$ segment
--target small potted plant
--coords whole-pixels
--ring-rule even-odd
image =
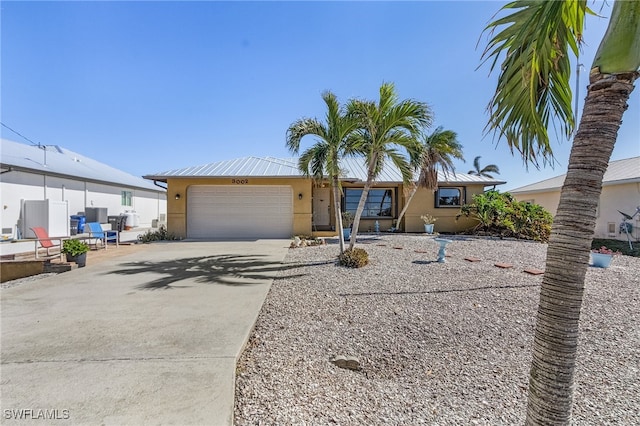
[[[595,267],[606,268],[610,266],[612,259],[614,255],[620,254],[619,250],[614,252],[614,251],[610,249],[605,246],[601,246],[600,248],[591,250],[591,265]]]
[[[351,213],[347,211],[343,211],[345,212],[342,212],[343,232],[343,236],[344,240],[346,240],[350,239],[351,229],[351,228],[353,221],[353,217]]]
[[[426,233],[429,234],[433,234],[434,230],[434,222],[438,219],[429,214],[425,214],[420,216],[424,223],[424,228]]]
[[[62,248],[62,253],[65,253],[67,262],[73,262],[77,263],[78,267],[84,267],[86,263],[87,252],[89,251],[89,246],[85,243],[77,239],[64,240]]]

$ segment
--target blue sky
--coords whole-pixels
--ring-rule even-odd
[[[504,2],[487,1],[361,2],[1,2],[1,122],[38,144],[62,146],[137,176],[246,156],[290,156],[285,147],[286,128],[301,116],[323,118],[325,111],[320,92],[330,89],[344,102],[353,97],[376,99],[381,82],[394,82],[400,97],[428,102],[435,115],[434,125],[457,131],[467,162],[456,162],[457,172],[470,171],[475,156],[482,155],[481,165],[492,163],[500,166],[503,191],[565,173],[570,147],[569,140],[555,142],[556,167],[526,170],[520,158],[511,154],[506,144],[482,133],[487,121],[486,107],[495,88],[495,75],[489,76],[487,65],[477,70],[486,40],[481,31]],[[640,155],[640,89],[635,89],[612,158],[617,159]],[[579,60],[588,69],[608,21],[593,17],[587,20],[586,44]],[[2,138],[30,143],[2,126]],[[586,70],[581,77],[579,98],[586,96]],[[599,12],[601,1],[589,4]],[[608,7],[600,12],[607,17]]]

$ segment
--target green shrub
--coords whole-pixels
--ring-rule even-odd
[[[63,240],[62,252],[70,256],[74,257],[80,255],[89,251],[89,247],[85,242],[76,239]]]
[[[508,236],[545,242],[549,240],[553,216],[540,205],[516,201],[510,193],[501,193],[495,189],[482,194],[473,195],[473,203],[463,205],[460,212],[456,217],[464,216],[476,219],[479,223],[473,228],[472,233],[487,233],[493,235]]]
[[[358,248],[354,248],[345,250],[338,258],[338,264],[342,266],[354,268],[359,268],[364,266],[369,263],[368,253],[364,249]]]
[[[147,243],[155,241],[170,240],[177,240],[178,238],[174,235],[168,232],[165,226],[160,226],[157,231],[153,231],[149,230],[144,234],[138,236],[138,240],[143,243]]]

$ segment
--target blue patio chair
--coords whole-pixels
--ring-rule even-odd
[[[107,230],[108,231],[103,230],[101,225],[97,222],[90,222],[85,224],[85,230],[89,229],[88,230],[89,236],[89,241],[95,238],[95,244],[96,250],[98,247],[97,245],[99,241],[104,245],[105,249],[106,249],[109,242],[115,242],[117,248],[118,247],[119,241],[119,231]]]

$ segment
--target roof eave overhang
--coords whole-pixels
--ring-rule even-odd
[[[165,177],[147,176],[143,176],[143,179],[152,180],[150,181],[157,182],[162,182],[167,183],[167,178]]]
[[[508,191],[512,194],[520,195],[521,194],[525,195],[528,194],[546,193],[551,192],[560,191],[561,187],[557,186],[559,187],[552,187],[539,189],[527,190],[514,190]]]
[[[463,185],[472,185],[493,186],[502,185],[508,183],[506,182],[501,181],[489,182],[483,182],[461,181],[444,181],[442,182],[438,182],[438,185],[454,185],[458,186]]]
[[[145,179],[167,183],[167,179],[223,179],[227,178],[254,179],[313,179],[313,177],[309,177],[298,175],[275,176],[235,175],[232,176],[228,175],[204,175],[200,176],[194,175],[180,175],[168,176],[146,175],[142,177]],[[439,182],[440,185],[471,185],[494,186],[506,184],[506,181],[479,182],[461,181],[446,181],[444,182]],[[352,183],[350,184],[364,183],[364,181],[358,178],[352,177],[343,177],[339,180],[344,183]],[[397,185],[402,184],[402,181],[375,181],[373,185]],[[326,176],[322,179],[329,181],[329,177]]]
[[[640,177],[635,177],[633,178],[623,179],[603,182],[603,186],[617,185],[631,183],[640,183]]]
[[[204,175],[200,176],[196,175],[183,176],[179,175],[169,176],[164,176],[146,175],[142,178],[149,180],[164,182],[166,183],[168,179],[232,179],[230,178],[237,179],[304,179],[306,177],[297,175],[282,176],[278,175],[270,176],[266,175],[262,176],[248,175],[218,175],[220,176]]]
[[[515,194],[531,194],[553,192],[562,190],[562,186],[554,186],[550,187],[528,190],[521,190],[515,189],[508,192]],[[608,186],[624,184],[631,183],[640,183],[640,177],[635,178],[625,179],[611,181],[607,181],[603,182],[602,186]]]
[[[76,180],[81,180],[87,182],[111,185],[117,185],[128,188],[133,188],[152,191],[162,192],[162,191],[151,188],[135,185],[120,183],[89,178],[56,172],[47,171],[39,169],[35,169],[26,167],[10,165],[5,165],[3,162],[0,167],[4,169],[7,168],[11,171],[16,171],[54,177]]]

